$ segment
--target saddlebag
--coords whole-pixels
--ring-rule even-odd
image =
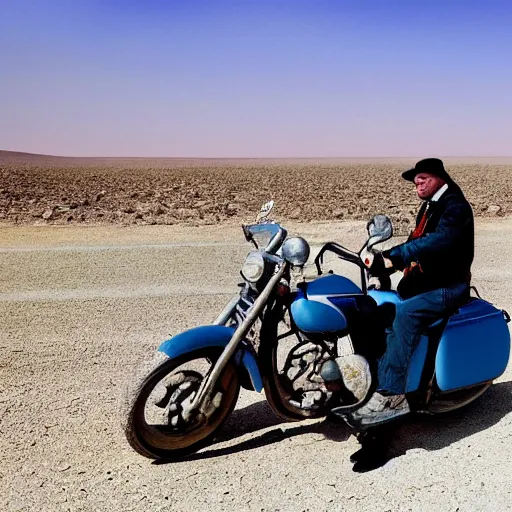
[[[481,299],[472,298],[467,304],[461,307],[457,313],[450,318],[441,336],[435,356],[435,377],[438,388],[442,391],[452,391],[493,380],[501,376],[507,367],[510,351],[510,334],[504,312],[496,308],[491,304]],[[409,369],[406,389],[408,393],[417,390],[422,380],[421,375],[428,364],[428,346],[433,340],[424,335],[413,356]]]

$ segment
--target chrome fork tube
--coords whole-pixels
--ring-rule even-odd
[[[239,294],[230,301],[215,320],[212,325],[225,325],[230,318],[234,310],[235,310],[236,306],[240,299]]]
[[[270,280],[262,292],[248,312],[246,318],[238,327],[208,376],[202,383],[195,398],[188,409],[183,411],[183,416],[184,420],[188,420],[193,412],[198,408],[201,413],[206,414],[214,386],[227,363],[236,351],[240,342],[244,337],[263,309],[271,293],[280,280],[287,268],[288,264],[284,262],[275,275]]]

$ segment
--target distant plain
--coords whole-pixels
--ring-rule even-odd
[[[106,224],[133,225],[162,224],[208,225],[229,222],[239,223],[251,220],[263,202],[273,198],[276,203],[275,215],[277,219],[308,222],[331,220],[366,220],[375,213],[388,213],[399,231],[408,232],[419,204],[412,186],[399,177],[402,171],[414,165],[416,158],[352,159],[232,159],[140,158],[69,158],[0,151],[0,223],[11,225],[83,224],[87,225]],[[446,158],[446,168],[463,189],[472,205],[476,216],[508,216],[512,214],[512,158]]]

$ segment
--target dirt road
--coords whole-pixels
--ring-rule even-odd
[[[117,417],[117,400],[125,380],[141,358],[149,356],[161,340],[183,329],[212,321],[234,292],[240,265],[248,250],[237,226],[187,228],[175,226],[77,228],[0,228],[0,494],[0,511],[65,511],[250,510],[260,511],[343,510],[379,511],[390,510],[483,511],[512,510],[512,370],[508,371],[481,401],[458,413],[401,427],[392,447],[395,457],[382,468],[366,474],[353,474],[348,457],[358,446],[344,428],[316,421],[282,425],[267,407],[261,394],[243,392],[236,410],[221,433],[221,441],[184,462],[158,465],[133,453],[121,435]],[[474,281],[485,297],[512,312],[512,219],[478,222]],[[306,224],[291,227],[315,244],[332,239],[357,248],[364,238],[364,223]]]

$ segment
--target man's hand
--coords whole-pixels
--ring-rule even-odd
[[[391,290],[391,281],[390,276],[395,270],[391,260],[384,257],[382,253],[376,252],[371,265],[369,268],[369,274],[368,289],[387,290]]]
[[[381,252],[375,252],[374,255],[373,260],[369,268],[369,272],[371,276],[379,277],[385,275],[386,271],[385,260]]]
[[[389,259],[383,256],[383,260],[385,268],[388,269],[392,269],[393,267],[393,262]]]
[[[372,289],[381,290],[382,286],[381,282],[379,278],[374,276],[371,276],[368,281],[368,290],[374,290]]]

